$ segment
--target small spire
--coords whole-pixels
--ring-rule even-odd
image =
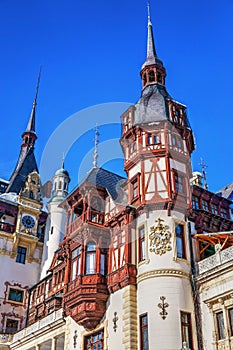
[[[147,45],[147,55],[146,60],[142,67],[143,69],[145,66],[149,66],[155,64],[156,64],[160,66],[164,66],[163,65],[162,61],[158,58],[155,47],[153,32],[152,24],[151,20],[150,7],[150,1],[148,0],[147,4],[148,18],[148,26]]]
[[[206,175],[206,171],[204,170],[208,167],[204,162],[202,158],[200,158],[200,162],[199,164],[202,168],[202,173],[204,181],[204,187],[207,191],[208,187]]]
[[[94,168],[97,168],[97,164],[98,152],[99,134],[98,130],[98,126],[96,123],[95,132],[95,140],[94,153],[94,157],[93,164]]]
[[[147,4],[148,14],[148,26],[149,24],[152,25],[151,21],[150,10],[150,0],[148,0]]]
[[[34,97],[33,105],[31,113],[28,124],[26,130],[26,132],[34,132],[35,134],[35,114],[37,102],[37,99],[39,88],[42,67],[40,65],[40,68],[37,82],[35,98]]]
[[[148,32],[147,49],[147,59],[155,59],[157,56],[155,48],[153,33],[151,18],[150,13],[150,2],[149,0],[147,4],[148,12]]]
[[[64,169],[64,161],[65,157],[64,156],[64,151],[62,157],[62,162],[61,169]]]

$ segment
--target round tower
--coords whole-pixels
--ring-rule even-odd
[[[68,193],[68,188],[70,180],[68,171],[64,169],[64,160],[62,163],[62,167],[56,171],[53,180],[53,187],[51,200],[47,204],[48,211],[48,215],[45,233],[45,242],[43,250],[42,262],[41,269],[41,278],[45,277],[50,266],[53,258],[54,252],[59,248],[59,244],[62,240],[64,236],[66,220],[66,209],[60,205],[64,200]]]

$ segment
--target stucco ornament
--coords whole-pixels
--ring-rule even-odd
[[[168,230],[168,226],[163,224],[164,220],[159,218],[156,221],[156,225],[151,227],[150,229],[150,233],[149,237],[150,241],[150,252],[155,252],[155,254],[160,255],[160,256],[171,250],[171,234]]]

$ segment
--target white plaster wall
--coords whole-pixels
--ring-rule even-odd
[[[170,164],[172,169],[173,168],[181,172],[186,173],[186,164],[185,164],[173,159],[170,159]]]
[[[191,288],[188,280],[176,277],[155,277],[157,278],[148,279],[138,284],[138,316],[147,312],[148,316],[149,348],[155,350],[178,350],[182,348],[181,332],[180,311],[190,312],[192,315],[192,324],[195,324]],[[169,305],[166,309],[168,314],[165,320],[163,320],[160,314],[161,309],[157,306],[161,302],[160,297],[162,296],[166,297],[166,301]],[[196,343],[194,347],[196,350]]]
[[[46,273],[50,266],[53,258],[54,253],[58,248],[64,236],[65,231],[66,217],[66,211],[62,208],[58,207],[59,202],[52,202],[48,204],[49,213],[46,225],[45,240],[43,251],[42,261],[41,268],[41,278],[45,277]],[[53,226],[53,232],[50,231]]]

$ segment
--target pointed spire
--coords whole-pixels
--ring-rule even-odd
[[[147,55],[146,60],[142,67],[143,68],[150,65],[157,64],[161,66],[163,66],[162,61],[161,61],[158,59],[155,47],[153,32],[152,24],[151,20],[150,9],[150,1],[148,0],[147,4],[148,14],[148,26],[147,45]]]
[[[97,164],[98,152],[99,134],[98,130],[98,126],[96,123],[95,132],[95,142],[94,153],[94,157],[93,164],[94,168],[97,168]]]
[[[147,59],[149,59],[157,57],[156,51],[155,48],[153,33],[151,18],[150,13],[150,2],[149,0],[147,4],[148,12],[148,31],[147,48]]]
[[[39,88],[42,67],[40,65],[40,68],[37,82],[35,98],[34,97],[33,105],[31,113],[28,124],[26,130],[26,132],[31,132],[35,133],[35,114],[37,102],[37,99]]]

